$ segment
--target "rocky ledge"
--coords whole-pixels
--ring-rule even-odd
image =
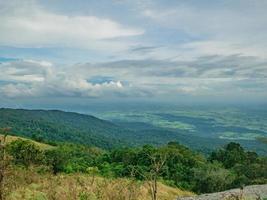
[[[244,189],[233,189],[221,192],[216,193],[204,194],[198,196],[188,197],[180,197],[176,200],[236,200],[240,199],[259,200],[267,200],[267,184],[265,185],[253,185],[244,187]]]

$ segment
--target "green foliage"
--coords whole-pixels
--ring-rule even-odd
[[[213,152],[208,159],[184,146],[174,142],[172,142],[165,146],[157,147],[146,145],[140,148],[120,148],[109,151],[103,151],[99,149],[72,144],[62,144],[52,149],[46,150],[41,150],[29,141],[18,140],[8,144],[8,152],[12,155],[15,164],[27,166],[34,164],[35,165],[40,165],[38,172],[41,173],[49,168],[55,173],[69,173],[80,172],[89,174],[92,177],[99,175],[110,178],[127,177],[139,180],[144,180],[159,179],[168,184],[196,192],[201,193],[220,191],[239,186],[251,184],[260,184],[267,183],[267,158],[258,156],[255,152],[246,152],[238,143],[230,143],[223,148]],[[81,194],[80,199],[86,198],[86,194]],[[162,164],[159,168],[157,164]]]
[[[193,175],[194,184],[193,188],[195,192],[202,193],[208,193],[216,191],[221,191],[230,188],[235,178],[234,174],[229,170],[223,168],[221,164],[220,164],[216,162],[212,163],[207,163],[199,168],[195,168],[194,171],[194,177]]]
[[[246,152],[238,143],[230,143],[223,149],[213,152],[207,161],[201,154],[195,152],[184,146],[174,142],[172,142],[167,145],[160,147],[154,147],[147,144],[141,148],[121,148],[103,152],[92,152],[90,148],[74,145],[61,145],[56,149],[45,152],[48,160],[53,158],[52,166],[55,173],[60,172],[70,173],[73,172],[85,172],[94,175],[101,175],[107,177],[128,177],[143,180],[149,175],[153,175],[155,169],[153,163],[164,157],[164,165],[158,173],[159,178],[170,184],[170,185],[192,190],[198,193],[219,191],[243,185],[258,183],[267,183],[267,165],[266,158],[260,157],[255,152]]]
[[[31,138],[35,140],[50,143],[49,141],[64,142],[69,142],[84,145],[102,147],[100,148],[109,149],[123,144],[122,142],[117,139],[124,137],[132,133],[109,122],[96,118],[92,116],[54,110],[48,111],[41,110],[5,109],[0,109],[0,127],[12,127],[12,133],[16,135]]]
[[[86,172],[90,175],[98,175],[100,171],[99,171],[98,167],[88,167],[86,170]]]
[[[45,152],[46,158],[46,162],[52,169],[54,173],[63,172],[69,173],[76,172],[85,172],[88,170],[88,166],[89,166],[93,165],[95,161],[97,156],[101,154],[101,151],[98,150],[94,148],[90,148],[79,145],[67,144],[63,144],[61,145],[60,145],[56,148]]]
[[[233,171],[236,176],[236,178],[233,182],[232,186],[238,187],[243,185],[252,184],[261,184],[267,182],[267,161],[266,157],[260,157],[254,152],[246,151],[237,143],[232,142],[225,146],[225,148],[219,150],[211,153],[209,159],[212,163],[212,161],[217,161],[223,164],[226,169]]]
[[[25,140],[18,139],[8,144],[7,149],[9,153],[13,158],[13,160],[16,164],[20,164],[25,166],[28,167],[32,164],[39,164],[43,162],[44,156],[43,152],[39,150],[39,148],[35,146],[32,142]]]
[[[217,160],[223,163],[223,164],[226,168],[230,168],[234,166],[235,164],[240,163],[244,163],[246,160],[246,156],[247,156],[243,148],[237,143],[232,142],[227,145],[226,145],[224,149],[220,149],[220,150],[216,152],[212,152],[211,157],[210,155],[210,160]]]

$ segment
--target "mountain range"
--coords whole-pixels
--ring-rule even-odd
[[[108,149],[124,146],[139,146],[147,144],[151,144],[159,146],[167,143],[171,141],[179,142],[196,150],[206,153],[229,142],[231,140],[224,139],[212,138],[208,139],[204,137],[179,132],[168,129],[158,128],[151,126],[147,126],[139,123],[133,124],[109,122],[109,121],[100,119],[90,115],[68,112],[57,110],[34,110],[18,109],[0,108],[0,127],[12,127],[12,135],[20,136],[37,140],[49,142],[66,142],[98,147]],[[263,154],[267,152],[266,145],[262,144],[256,140],[249,141],[241,140],[239,142],[248,149],[255,150],[259,153]]]

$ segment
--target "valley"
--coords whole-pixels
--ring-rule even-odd
[[[253,106],[249,107],[235,106],[229,106],[224,108],[217,106],[189,106],[159,105],[155,105],[154,107],[145,109],[136,107],[130,109],[118,110],[120,109],[101,112],[93,112],[96,116],[110,121],[120,126],[139,132],[144,132],[143,137],[147,141],[144,136],[152,134],[155,138],[150,141],[155,144],[159,141],[165,141],[164,137],[168,138],[172,140],[177,140],[197,150],[204,151],[214,148],[231,141],[235,141],[239,142],[249,149],[258,151],[263,154],[267,154],[265,146],[258,142],[256,138],[267,137],[267,109],[263,106]],[[155,141],[160,134],[161,133],[162,138]],[[187,141],[186,137],[190,137],[191,141]],[[212,141],[210,146],[207,141]],[[150,132],[154,131],[154,135]]]
[[[175,141],[206,154],[230,142],[237,142],[241,144],[249,150],[255,151],[262,155],[267,155],[267,146],[256,138],[267,137],[267,114],[263,111],[257,108],[249,109],[232,109],[210,108],[180,107],[165,109],[167,108],[158,106],[158,109],[139,109],[135,107],[130,110],[125,109],[121,110],[116,107],[117,111],[109,110],[102,112],[95,110],[87,111],[90,115],[71,112],[66,112],[58,110],[44,110],[0,109],[0,127],[11,127],[14,134],[21,136],[49,142],[68,142],[85,145],[91,145],[102,148],[107,149],[123,146],[141,146],[146,144],[150,144],[158,146],[166,144],[171,141]]]

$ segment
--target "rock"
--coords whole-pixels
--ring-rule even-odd
[[[253,185],[244,187],[243,191],[240,189],[234,189],[216,193],[204,194],[198,196],[190,197],[180,197],[176,200],[219,200],[236,199],[233,197],[240,197],[243,195],[244,198],[247,198],[253,200],[262,200],[265,198],[267,198],[267,184],[265,185]]]

